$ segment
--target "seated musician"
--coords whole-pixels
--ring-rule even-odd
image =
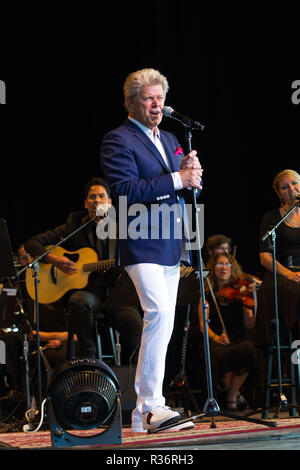
[[[225,385],[227,409],[234,410],[243,410],[249,408],[248,403],[242,395],[240,389],[250,374],[256,382],[260,376],[260,368],[258,354],[255,349],[255,344],[252,338],[252,330],[255,325],[254,306],[251,284],[234,257],[228,253],[215,253],[207,263],[207,267],[210,271],[209,278],[212,291],[207,290],[206,300],[208,305],[207,313],[208,323],[208,334],[210,341],[210,345],[212,361],[212,370],[216,383]],[[200,301],[199,306],[199,318],[200,328],[203,333],[202,305]]]
[[[220,253],[223,252],[227,253],[231,253],[232,249],[232,239],[223,234],[216,234],[208,237],[204,245],[203,253],[205,261],[207,262],[212,255],[216,253]]]
[[[80,357],[91,358],[96,358],[96,348],[93,318],[95,312],[99,312],[101,306],[114,282],[114,269],[112,268],[103,273],[91,273],[87,286],[78,290],[71,289],[68,293],[63,293],[63,297],[60,301],[66,305],[72,327],[77,337],[77,343]],[[33,257],[41,255],[47,246],[56,244],[90,219],[96,217],[96,209],[100,204],[104,207],[111,204],[110,193],[107,183],[101,178],[93,178],[86,186],[84,198],[85,211],[72,212],[65,223],[57,227],[35,236],[25,243],[25,249]],[[103,260],[114,257],[115,240],[109,239],[99,239],[96,234],[96,224],[100,221],[98,217],[62,244],[67,253],[59,252],[59,256],[53,252],[46,255],[43,261],[54,266],[63,272],[67,276],[71,276],[78,272],[78,267],[75,260],[70,259],[67,252],[74,252],[87,247],[92,248],[97,254],[98,260]],[[113,327],[120,333],[122,352],[124,345],[128,360],[136,361],[138,347],[139,347],[142,329],[142,319],[139,311],[134,307],[123,306],[116,308],[107,308],[103,311]]]
[[[4,409],[14,406],[20,401],[18,408],[18,412],[23,411],[23,407],[19,405],[25,404],[25,368],[24,347],[27,350],[31,377],[31,392],[34,396],[36,382],[32,380],[37,370],[35,356],[37,347],[36,340],[36,329],[33,301],[26,291],[24,274],[23,272],[16,284],[18,291],[17,297],[18,299],[15,314],[15,324],[17,329],[12,331],[4,328],[0,330],[0,339],[5,343],[5,364],[0,364],[0,399]],[[56,368],[66,361],[67,353],[67,344],[68,334],[66,321],[63,308],[55,304],[39,304],[39,323],[40,329],[39,333],[40,341],[44,357],[48,362],[47,367]],[[32,259],[29,254],[25,251],[24,244],[20,244],[16,250],[16,260],[15,265],[17,269],[21,269],[29,263]],[[46,378],[45,371],[42,367],[42,372]],[[76,348],[76,334],[74,337]],[[43,381],[44,386],[47,381]]]

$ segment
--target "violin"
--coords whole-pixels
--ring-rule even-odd
[[[224,287],[217,293],[217,297],[222,301],[228,303],[238,302],[242,303],[244,307],[250,308],[254,308],[255,304],[254,300],[253,291],[256,287],[256,282],[252,278],[251,280],[245,277],[241,278],[237,278],[229,285]]]

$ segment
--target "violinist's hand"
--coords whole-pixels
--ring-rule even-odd
[[[217,342],[217,343],[222,345],[226,345],[230,344],[230,341],[226,333],[223,332],[221,335],[217,336],[216,335],[215,342]]]
[[[288,280],[289,279],[297,283],[300,283],[300,272],[293,272],[291,270],[288,276]]]
[[[62,343],[60,340],[56,339],[50,339],[52,340],[48,340],[45,346],[48,349],[59,349]]]

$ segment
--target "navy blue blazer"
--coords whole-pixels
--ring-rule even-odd
[[[105,178],[110,187],[114,206],[119,209],[118,217],[119,227],[119,237],[117,245],[118,263],[123,266],[139,263],[153,263],[170,266],[175,265],[180,261],[182,250],[182,211],[184,204],[183,191],[175,191],[171,172],[179,171],[181,157],[175,154],[179,142],[173,134],[160,130],[161,141],[170,165],[169,169],[157,148],[139,127],[128,119],[123,125],[105,135],[101,147],[101,163]],[[124,233],[124,224],[126,224],[126,233]]]

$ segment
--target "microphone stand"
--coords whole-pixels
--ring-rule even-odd
[[[299,406],[293,405],[288,405],[287,399],[283,393],[281,362],[280,349],[280,330],[278,304],[277,274],[276,259],[276,230],[287,217],[300,205],[300,201],[298,201],[281,219],[275,226],[266,232],[262,238],[262,241],[265,241],[268,237],[270,243],[272,246],[273,266],[274,300],[275,319],[276,333],[277,364],[278,382],[278,399],[279,397],[277,412],[275,415],[277,417],[279,413],[282,409],[295,408],[299,408]]]
[[[205,299],[205,295],[203,269],[201,252],[200,233],[198,214],[199,210],[197,207],[197,189],[193,187],[193,200],[192,200],[195,219],[196,243],[197,265],[199,273],[199,279],[203,326],[204,347],[205,355],[205,364],[208,396],[203,409],[203,413],[187,418],[176,423],[148,430],[149,433],[156,433],[173,427],[179,424],[202,418],[202,417],[209,416],[211,421],[210,428],[217,428],[215,417],[220,414],[220,409],[218,403],[214,397],[213,390],[210,354],[209,338],[208,331],[207,305]],[[247,421],[273,427],[277,426],[277,422],[270,422],[246,416],[238,416],[229,412],[227,413],[222,412],[221,415],[233,419]],[[192,131],[200,129],[194,129],[190,122],[190,125],[182,123],[185,127],[185,136],[187,141],[188,153],[192,152]]]
[[[50,254],[54,249],[62,244],[97,218],[99,217],[97,215],[92,218],[76,229],[70,234],[63,238],[56,244],[52,246],[40,255],[36,257],[27,265],[17,273],[16,277],[18,277],[25,271],[30,268],[32,269],[32,274],[34,278],[35,293],[34,306],[34,310],[36,326],[36,342],[37,364],[38,388],[38,403],[40,407],[42,403],[42,389],[41,366],[40,336],[40,330],[39,326],[40,322],[39,313],[38,290],[39,278],[38,279],[39,265],[40,261],[44,259],[46,255]]]
[[[207,316],[207,305],[205,299],[204,279],[203,275],[202,258],[201,253],[200,232],[197,203],[197,189],[193,187],[193,209],[195,217],[196,244],[197,266],[199,274],[199,281],[201,301],[203,325],[204,348],[205,354],[206,375],[208,396],[203,409],[203,414],[211,417],[211,428],[216,428],[215,417],[219,414],[220,410],[219,406],[214,396],[213,391],[211,367],[210,354],[209,338],[207,325],[208,321]],[[188,153],[192,152],[192,132],[193,128],[185,125],[185,136],[187,141]]]

